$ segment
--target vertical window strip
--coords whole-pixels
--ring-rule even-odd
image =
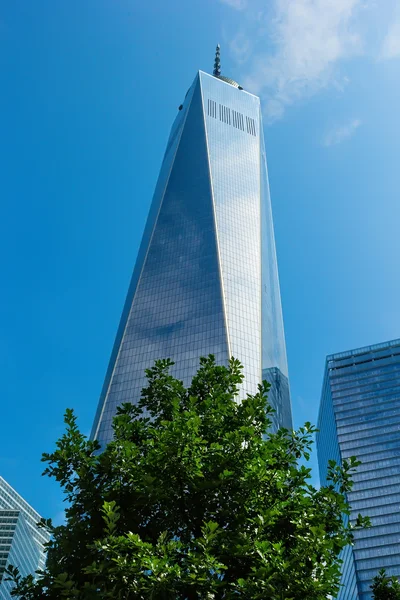
[[[208,115],[214,118],[217,118],[217,112],[216,107],[217,103],[214,101],[210,99],[208,99],[207,110]]]

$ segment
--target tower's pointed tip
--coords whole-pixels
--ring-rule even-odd
[[[214,65],[213,75],[217,77],[219,77],[221,74],[220,54],[220,44],[218,43],[216,47],[216,49]]]

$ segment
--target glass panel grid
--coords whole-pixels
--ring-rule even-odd
[[[49,534],[43,529],[39,529],[37,525],[41,517],[0,475],[0,600],[11,600],[12,583],[2,580],[2,574],[5,568],[10,564],[18,567],[22,576],[30,574],[34,575],[36,570],[45,568],[46,555],[44,545],[50,538]]]
[[[230,354],[243,362],[245,379],[240,395],[255,393],[262,376],[271,382],[270,401],[276,409],[273,426],[292,427],[287,367],[272,221],[261,122],[259,99],[201,71],[190,89],[172,130],[160,176],[105,381],[92,433],[104,445],[112,436],[112,421],[117,406],[123,402],[137,402],[145,382],[144,371],[158,358],[171,358],[177,363],[172,373],[187,384],[197,370],[200,356],[212,353],[220,364],[227,364]]]
[[[340,459],[357,456],[362,462],[354,477],[354,487],[347,497],[352,508],[351,521],[355,520],[359,511],[371,518],[372,528],[355,532],[354,558],[358,585],[358,600],[368,600],[372,597],[370,587],[373,578],[381,568],[386,568],[393,575],[400,576],[400,556],[399,552],[400,530],[400,369],[399,339],[394,341],[334,355],[328,357],[321,400],[317,446],[321,477],[321,482],[326,472],[326,461],[329,453],[327,449],[329,436],[337,437]],[[323,419],[328,410],[329,418]]]

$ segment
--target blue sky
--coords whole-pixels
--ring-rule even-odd
[[[14,0],[0,5],[1,78],[0,117],[2,293],[0,297],[0,351],[2,390],[0,418],[0,474],[45,516],[60,518],[62,504],[57,485],[42,477],[41,452],[50,451],[63,429],[62,415],[67,405],[76,409],[83,432],[89,432],[170,126],[197,69],[211,71],[215,44],[221,42],[222,71],[262,98],[295,424],[316,420],[325,354],[400,337],[400,280],[399,275],[400,169],[400,10],[394,0],[235,0],[172,1],[95,0],[59,2]]]

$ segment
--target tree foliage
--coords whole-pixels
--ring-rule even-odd
[[[358,463],[354,458],[344,461],[342,468],[330,462],[330,485],[317,489],[310,484],[310,469],[304,466],[310,452],[315,428],[308,422],[297,431],[270,432],[272,410],[267,401],[268,384],[264,381],[257,394],[238,401],[238,389],[243,379],[241,364],[233,358],[228,367],[217,366],[212,356],[201,359],[199,371],[188,388],[170,374],[171,360],[159,360],[147,373],[148,383],[137,406],[123,404],[114,420],[114,439],[102,451],[96,441],[90,441],[79,431],[73,410],[66,410],[66,431],[51,454],[43,454],[45,473],[60,482],[67,504],[65,524],[54,528],[49,520],[42,524],[52,530],[46,569],[35,583],[32,578],[21,578],[13,568],[8,573],[16,585],[13,593],[22,600],[167,599],[220,599],[323,600],[337,592],[340,575],[339,552],[353,539],[352,528],[344,523],[343,514],[350,514],[344,495],[351,487],[351,474]],[[360,516],[356,526],[363,526],[364,520]]]
[[[396,577],[387,577],[385,569],[382,569],[376,577],[374,578],[372,587],[373,595],[374,600],[400,600],[400,583]]]

